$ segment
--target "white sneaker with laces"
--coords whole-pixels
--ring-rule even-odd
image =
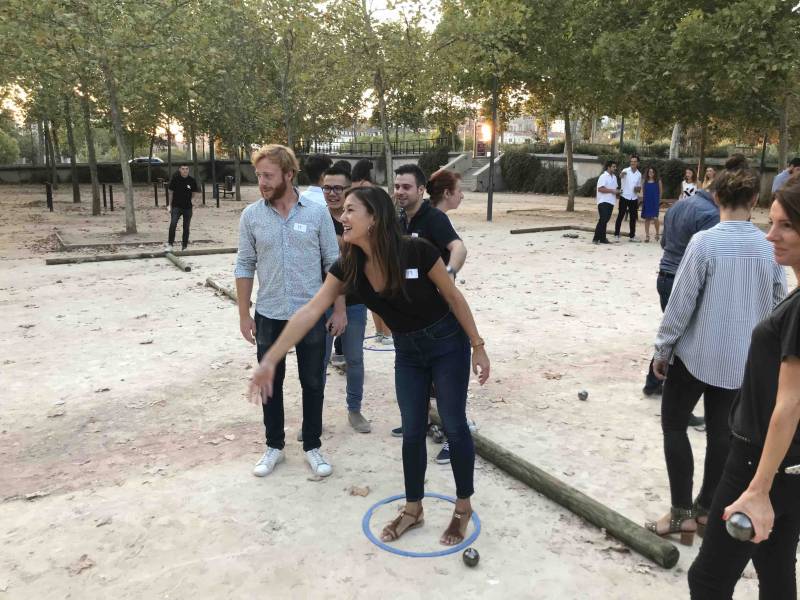
[[[320,452],[319,447],[305,452],[306,459],[314,473],[319,476],[326,477],[332,473],[332,467],[325,459]]]
[[[165,251],[168,252],[173,252],[173,246],[169,244],[165,244]]]
[[[254,467],[253,474],[258,477],[263,477],[271,473],[277,464],[285,460],[285,455],[283,450],[269,447],[268,448]]]

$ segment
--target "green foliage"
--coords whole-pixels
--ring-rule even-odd
[[[661,160],[663,159],[653,159],[649,160],[643,160],[640,169],[644,175],[648,168],[652,166],[656,168],[663,186],[664,198],[676,198],[680,195],[681,185],[685,170],[689,166],[684,161],[677,159]]]
[[[442,166],[449,162],[448,148],[445,146],[441,146],[431,151],[423,154],[419,157],[418,165],[428,178],[429,177]]]
[[[500,168],[503,181],[507,189],[517,192],[528,192],[533,191],[536,179],[541,169],[541,161],[526,149],[522,148],[513,150],[506,151],[500,158]]]
[[[545,165],[540,170],[535,179],[532,192],[536,193],[545,194],[565,194],[567,191],[567,169],[563,167],[558,167]]]
[[[0,128],[0,164],[10,164],[14,163],[19,159],[20,153],[20,149],[18,144],[14,137]]]
[[[578,188],[577,193],[579,196],[586,197],[595,197],[596,195],[597,180],[599,179],[599,175],[588,179]]]

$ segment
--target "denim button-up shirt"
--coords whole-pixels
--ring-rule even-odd
[[[710,193],[704,190],[698,190],[693,196],[675,203],[667,212],[664,219],[663,234],[661,240],[661,245],[664,251],[659,267],[660,271],[672,274],[676,273],[690,240],[697,232],[710,229],[720,222],[719,210]]]
[[[235,278],[253,278],[257,272],[259,283],[255,311],[270,319],[287,320],[316,294],[322,284],[323,275],[338,258],[339,250],[333,225],[328,209],[301,198],[290,211],[286,219],[269,203],[262,199],[248,206],[243,210],[240,221],[238,251],[235,272]]]

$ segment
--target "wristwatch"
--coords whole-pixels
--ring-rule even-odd
[[[453,276],[454,276],[458,273],[457,272],[453,267],[448,265],[446,268],[447,273]]]

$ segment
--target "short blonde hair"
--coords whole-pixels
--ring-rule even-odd
[[[300,167],[297,159],[293,151],[289,148],[285,146],[277,144],[268,144],[263,146],[253,153],[251,157],[251,162],[254,167],[262,159],[266,158],[280,167],[283,173],[287,173],[291,171],[296,175],[299,171]]]

